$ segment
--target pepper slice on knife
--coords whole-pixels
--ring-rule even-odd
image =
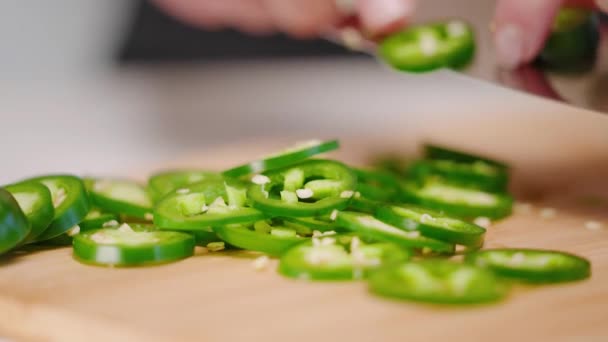
[[[599,21],[597,15],[592,10],[581,8],[562,8],[554,20],[554,24],[545,45],[538,58],[538,62],[544,65],[555,68],[568,70],[571,69],[588,67],[595,58],[598,49],[600,37]]]
[[[397,69],[409,72],[426,72],[445,67],[452,68],[461,68],[465,66],[472,60],[475,50],[475,40],[473,28],[467,23],[461,20],[451,20],[446,22],[414,26],[409,27],[402,31],[389,36],[380,42],[380,55],[391,65]]]

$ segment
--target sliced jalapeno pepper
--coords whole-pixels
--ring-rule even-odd
[[[170,171],[166,171],[152,175],[149,179],[147,189],[150,197],[154,203],[158,202],[166,195],[185,186],[203,181],[209,179],[213,179],[217,180],[222,178],[220,174],[212,171],[196,170],[174,170]]]
[[[420,160],[412,163],[408,171],[408,175],[420,181],[424,181],[438,177],[441,181],[459,186],[468,187],[491,192],[502,192],[506,191],[508,180],[508,175],[506,169],[495,166],[482,161],[477,161],[470,163],[465,163],[448,160]]]
[[[377,219],[370,215],[344,211],[337,214],[337,224],[354,232],[376,240],[390,242],[406,248],[427,249],[441,253],[454,253],[455,249],[454,245],[446,242],[423,236],[418,231],[407,231],[385,223]]]
[[[466,22],[459,20],[452,20],[445,23],[439,23],[426,25],[412,26],[403,31],[399,32],[388,37],[381,42],[379,47],[381,56],[394,67],[401,70],[411,72],[425,72],[445,67],[456,68],[464,67],[472,60],[475,50],[475,39],[472,27]]]
[[[373,159],[370,164],[372,166],[376,169],[382,172],[391,174],[397,177],[404,175],[411,161],[403,156],[398,154],[391,153],[389,154],[381,155]]]
[[[190,232],[193,234],[197,246],[201,246],[205,247],[206,246],[210,243],[216,242],[220,242],[222,241],[220,237],[214,232],[205,231],[201,230],[196,230],[198,231],[194,231]]]
[[[86,183],[93,203],[100,208],[106,211],[131,217],[149,220],[152,220],[152,202],[145,188],[139,184],[130,180],[108,179],[88,179]]]
[[[410,252],[390,243],[376,243],[366,244],[360,241],[358,237],[348,236],[346,240],[342,239],[343,236],[329,236],[316,239],[310,243],[301,244],[289,250],[281,257],[279,265],[279,273],[287,277],[308,280],[355,280],[368,276],[374,270],[408,260],[410,256]]]
[[[374,214],[378,208],[386,204],[386,202],[382,202],[368,199],[361,196],[362,197],[356,197],[351,200],[349,204],[348,210],[353,211],[370,214]]]
[[[119,225],[119,216],[115,214],[105,212],[97,208],[93,208],[95,209],[91,209],[82,222],[79,223],[79,226],[83,232],[84,231],[93,229],[106,228]]]
[[[337,149],[339,146],[338,140],[324,141],[313,140],[298,144],[296,146],[252,162],[224,171],[222,175],[229,177],[238,177],[250,174],[260,173],[266,171],[286,167],[295,164],[318,154],[328,152]]]
[[[423,146],[425,158],[437,160],[449,160],[462,163],[470,163],[481,162],[503,169],[509,169],[506,163],[482,156],[437,145],[431,144],[426,144]]]
[[[81,222],[88,213],[90,206],[89,198],[86,191],[83,181],[78,177],[70,175],[50,175],[30,179],[23,181],[17,184],[32,183],[38,183],[44,185],[49,189],[54,207],[54,217],[49,227],[36,237],[33,241],[37,242],[51,239],[66,232]]]
[[[259,221],[252,225],[241,225],[219,226],[213,228],[214,232],[224,241],[229,244],[244,249],[262,252],[272,256],[279,256],[295,245],[307,240],[306,238],[300,235],[294,228],[275,223],[271,224],[265,221]]]
[[[247,207],[246,185],[236,180],[225,180],[210,179],[186,186],[171,193],[163,198],[157,205],[154,212],[154,223],[160,229],[198,231],[210,231],[211,227],[233,224],[250,223],[263,219],[264,215],[258,210]]]
[[[599,44],[600,38],[599,20],[596,14],[591,10],[580,8],[562,8],[558,13],[556,17],[550,34],[538,58],[539,62],[547,66],[562,69],[569,69],[589,67],[595,59]]]
[[[25,215],[14,198],[9,192],[2,188],[0,188],[0,255],[19,245],[27,237],[31,230],[30,224],[27,220]]]
[[[345,165],[336,161],[324,160],[308,160],[287,168],[266,172],[262,182],[254,178],[248,193],[252,201],[252,206],[271,216],[304,217],[313,217],[328,214],[335,209],[344,209],[355,192],[356,182],[356,175]],[[297,197],[298,201],[286,200],[285,195],[281,196],[281,192],[295,192]],[[298,174],[298,177],[290,177],[294,174]]]
[[[185,233],[164,231],[136,231],[130,228],[126,229],[121,228],[117,229],[102,229],[89,231],[76,235],[73,240],[74,257],[84,263],[112,266],[131,266],[156,264],[179,260],[193,255],[194,251],[195,241],[193,236]]]
[[[65,246],[72,245],[73,236],[82,232],[96,229],[109,228],[118,228],[120,225],[118,215],[101,212],[99,209],[93,208],[95,209],[90,210],[86,217],[76,226],[64,233],[51,239],[41,242],[41,244],[55,246]]]
[[[496,301],[503,298],[507,292],[507,286],[503,283],[489,270],[466,264],[461,264],[445,260],[422,260],[424,261],[409,262],[393,267],[381,269],[371,275],[369,280],[370,290],[374,293],[386,297],[422,302],[445,304],[472,304]]]
[[[436,212],[423,208],[405,205],[399,206],[388,206],[380,207],[376,213],[376,217],[389,224],[410,231],[420,231],[421,235],[451,243],[474,247],[482,246],[486,230],[480,226],[460,220],[448,217]]]
[[[465,257],[465,261],[481,267],[487,267],[498,275],[503,277],[516,279],[522,281],[536,283],[548,283],[574,281],[588,278],[591,274],[590,262],[584,258],[571,254],[557,251],[530,249],[492,249],[479,251],[469,254]]]
[[[502,218],[510,215],[512,208],[513,198],[506,194],[485,192],[480,190],[458,187],[438,181],[429,181],[422,185],[411,182],[404,182],[401,184],[402,196],[402,200],[407,203],[415,204],[433,209],[451,215],[463,218],[468,218],[485,217],[496,219]]]
[[[281,218],[284,222],[286,224],[292,223],[307,227],[312,230],[316,230],[320,232],[332,231],[339,229],[335,222],[321,218],[294,217],[284,217],[286,218]]]
[[[20,184],[10,185],[5,187],[13,196],[26,216],[31,226],[31,230],[27,237],[21,243],[26,244],[35,240],[51,223],[54,217],[54,209],[50,191],[44,185],[35,183],[24,183]]]
[[[390,201],[394,199],[397,193],[398,185],[398,181],[395,176],[388,172],[376,170],[353,169],[357,177],[358,182],[357,185],[357,190],[362,197],[368,199],[376,201]]]

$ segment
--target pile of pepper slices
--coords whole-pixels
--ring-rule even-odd
[[[590,263],[582,257],[556,251],[524,249],[482,249],[486,229],[475,222],[503,219],[512,213],[513,198],[507,193],[508,167],[497,161],[433,145],[424,145],[424,159],[411,161],[404,170],[385,167],[363,169],[350,167],[338,161],[310,157],[339,148],[338,141],[311,141],[220,173],[200,170],[167,171],[152,176],[146,187],[130,180],[80,178],[72,175],[50,175],[29,179],[0,188],[0,254],[28,245],[73,245],[74,259],[86,264],[128,267],[167,263],[192,256],[197,245],[211,249],[244,249],[279,258],[278,272],[286,277],[302,280],[342,281],[366,279],[373,293],[392,298],[447,304],[492,302],[504,298],[512,282],[547,283],[581,280],[590,276]]]

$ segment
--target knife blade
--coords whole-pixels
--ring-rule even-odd
[[[582,71],[565,73],[558,70],[548,69],[532,64],[524,66],[514,70],[505,70],[497,65],[493,47],[490,26],[493,15],[495,1],[479,0],[460,0],[457,6],[446,6],[444,1],[438,0],[428,0],[420,3],[416,13],[416,22],[428,22],[437,21],[443,18],[461,18],[466,20],[475,28],[477,48],[476,55],[472,63],[464,69],[453,72],[461,72],[475,78],[565,103],[603,113],[608,115],[608,19],[603,18],[603,30],[600,40],[597,58],[592,66]],[[344,25],[326,35],[326,39],[356,51],[370,55],[382,64],[386,65],[385,61],[376,53],[377,44],[365,38],[358,29],[346,20]],[[404,75],[416,77],[415,75],[389,68]]]

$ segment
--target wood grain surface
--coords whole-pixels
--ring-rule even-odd
[[[579,341],[608,340],[608,182],[597,175],[601,169],[593,168],[588,176],[578,173],[571,185],[534,195],[532,208],[520,207],[513,216],[489,227],[486,247],[532,247],[558,249],[579,254],[591,259],[593,275],[589,280],[570,284],[540,287],[516,286],[504,302],[489,306],[448,308],[379,299],[367,293],[365,282],[337,283],[309,283],[282,278],[275,272],[276,260],[264,271],[256,271],[251,264],[258,254],[238,251],[212,253],[198,250],[196,256],[180,262],[156,267],[125,269],[86,266],[72,260],[70,248],[21,251],[0,260],[0,333],[18,340],[65,341],[116,341],[163,340],[167,341],[302,340],[396,341],[447,338],[454,340],[508,339],[543,340],[550,339]],[[229,146],[215,152],[222,160],[209,159],[207,152],[188,156],[167,167],[186,165],[203,165],[221,167],[265,149],[268,144]],[[362,162],[366,150],[347,143],[350,151],[337,156],[343,159]],[[556,208],[557,214],[552,218],[543,218],[540,213],[544,207]],[[601,222],[603,229],[591,230],[585,227],[589,220]]]

